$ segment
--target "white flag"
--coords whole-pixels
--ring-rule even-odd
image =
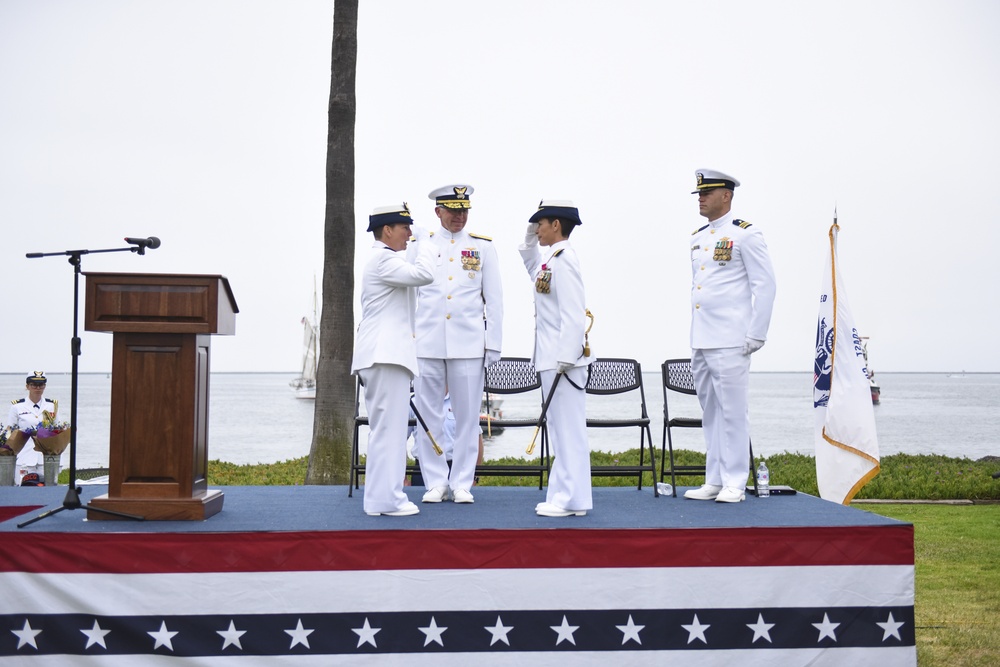
[[[814,377],[814,403],[816,422],[815,457],[819,492],[823,499],[848,504],[858,491],[879,472],[879,455],[869,377],[862,341],[851,314],[837,258],[837,236],[839,229],[835,219],[829,231],[830,246],[822,288],[817,329]]]

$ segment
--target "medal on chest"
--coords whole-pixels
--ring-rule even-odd
[[[461,251],[461,259],[463,270],[470,271],[481,271],[481,261],[480,252],[475,248],[469,248]]]
[[[547,264],[543,264],[535,282],[536,293],[545,294],[550,293],[551,287],[552,271],[548,268]]]
[[[734,243],[728,237],[724,237],[716,243],[714,250],[713,261],[717,261],[721,264],[732,260],[732,250]]]

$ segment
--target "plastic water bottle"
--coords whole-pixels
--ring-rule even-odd
[[[672,496],[673,492],[673,486],[669,483],[659,482],[655,485],[660,496]]]
[[[756,471],[758,497],[765,498],[770,496],[769,485],[769,471],[763,459],[762,459]]]

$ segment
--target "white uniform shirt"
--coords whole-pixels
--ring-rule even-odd
[[[775,294],[775,277],[764,238],[757,225],[734,224],[732,214],[728,213],[695,232],[691,237],[692,296],[691,349],[705,349],[741,347],[746,338],[766,340]]]
[[[57,409],[56,403],[52,399],[44,397],[38,402],[37,406],[27,397],[12,402],[5,424],[17,430],[35,429],[40,425],[43,419],[42,411],[47,411],[54,414]],[[23,447],[17,458],[16,465],[21,466],[34,466],[43,464],[43,453],[34,449],[33,443],[29,441]]]
[[[501,280],[496,252],[491,240],[464,231],[453,233],[441,227],[432,234],[430,240],[437,252],[434,269],[434,282],[418,289],[416,325],[417,357],[438,359],[460,359],[483,358],[486,349],[501,351],[503,306]]]
[[[366,265],[362,276],[361,297],[362,318],[358,327],[352,364],[352,374],[378,363],[403,365],[414,376],[417,372],[417,365],[414,330],[415,287],[430,283],[433,278],[432,264],[434,255],[428,248],[414,254],[413,263],[407,261],[402,252],[395,252],[381,241],[375,241],[373,255]]]
[[[522,245],[519,251],[525,266],[534,283],[535,325],[536,332],[533,362],[537,371],[556,370],[559,362],[571,363],[576,367],[587,366],[594,357],[582,357],[587,319],[584,286],[578,257],[567,239],[546,248],[535,246],[527,248]],[[538,285],[540,278],[547,286],[547,291],[539,291]]]

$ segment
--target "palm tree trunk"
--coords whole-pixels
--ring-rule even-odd
[[[348,484],[354,417],[354,380],[350,373],[354,339],[353,315],[355,222],[354,202],[355,176],[354,136],[355,132],[357,35],[358,0],[334,0],[334,15],[331,82],[328,115],[328,149],[326,171],[326,204],[324,242],[324,268],[322,284],[322,312],[320,324],[320,345],[313,435],[305,484]]]

